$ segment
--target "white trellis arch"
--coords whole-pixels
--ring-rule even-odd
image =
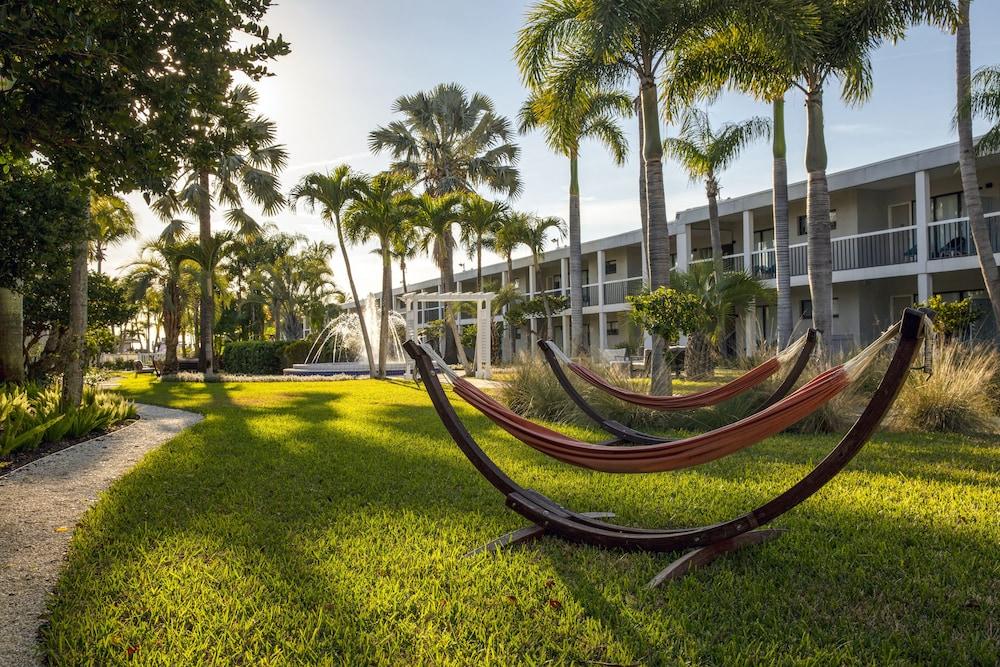
[[[424,293],[410,292],[399,297],[404,301],[407,338],[417,340],[418,303],[430,302],[452,303],[461,302],[474,302],[476,306],[477,339],[475,349],[475,359],[473,364],[476,378],[491,379],[492,309],[492,301],[495,296],[494,292],[468,292]],[[413,361],[408,359],[406,363],[405,377],[409,379],[413,377]]]

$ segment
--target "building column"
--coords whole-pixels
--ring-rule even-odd
[[[569,294],[569,258],[562,258],[560,261],[560,286],[561,294],[565,295]]]
[[[529,327],[531,331],[530,338],[530,353],[533,357],[536,354],[538,338],[536,333],[537,327],[536,318],[533,317],[529,319]],[[528,286],[529,298],[534,298],[536,291],[536,278],[535,271],[531,268],[528,269]]]
[[[607,316],[605,310],[605,272],[606,252],[603,250],[597,250],[597,269],[598,277],[597,281],[598,301],[599,312],[598,323],[599,330],[598,335],[599,349],[603,350],[607,348]]]
[[[930,174],[925,171],[920,171],[915,174],[915,204],[914,216],[916,240],[918,272],[924,274],[927,270],[927,263],[929,259],[929,238],[928,229],[931,219]]]
[[[743,247],[743,253],[744,271],[750,272],[752,265],[752,245],[754,226],[754,215],[752,210],[745,210],[743,213],[742,227],[743,239],[742,243]]]
[[[565,315],[561,317],[562,323],[562,347],[563,351],[569,354],[570,346],[570,330],[571,324],[569,315]]]
[[[753,302],[748,310],[743,315],[744,319],[745,353],[748,357],[756,353],[757,349],[757,313],[756,302]]]
[[[677,257],[676,268],[678,272],[687,272],[691,256],[689,228],[685,224],[676,236]]]
[[[932,274],[928,273],[921,273],[917,275],[917,297],[918,303],[926,303],[929,298],[933,295],[933,285]]]

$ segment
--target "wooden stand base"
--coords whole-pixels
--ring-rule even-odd
[[[657,587],[664,582],[676,580],[681,578],[693,570],[708,564],[725,554],[746,547],[762,543],[777,538],[786,531],[783,529],[763,529],[746,532],[734,537],[691,550],[681,557],[674,561],[649,581],[646,587],[651,589]]]
[[[466,557],[472,556],[482,553],[493,553],[505,548],[532,541],[542,537],[545,533],[545,528],[538,525],[531,525],[505,534],[494,540],[465,554]],[[611,512],[584,512],[581,516],[597,519],[614,518],[615,514]]]

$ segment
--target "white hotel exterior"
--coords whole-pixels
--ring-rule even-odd
[[[994,328],[962,202],[957,144],[949,144],[828,175],[835,228],[833,232],[834,345],[845,348],[869,342],[907,306],[937,293],[948,299],[974,298],[982,315],[973,335],[986,336]],[[628,319],[626,295],[638,292],[644,283],[640,229],[583,243],[584,322],[586,340],[591,348],[642,348],[644,339]],[[773,224],[770,189],[718,202],[726,268],[749,271],[774,287]],[[798,332],[809,325],[809,292],[806,273],[805,182],[789,184],[789,233],[793,314]],[[498,285],[512,281],[531,295],[546,289],[568,294],[568,247],[562,246],[546,252],[538,285],[528,257],[514,260],[513,276],[507,276],[505,264],[484,266],[484,283]],[[682,271],[692,263],[710,258],[707,205],[679,212],[669,228],[673,266]],[[994,248],[1000,245],[1000,154],[979,160],[979,183]],[[731,337],[730,345],[735,351],[775,337],[774,306],[759,306],[753,315],[741,319]],[[554,341],[568,347],[569,312],[555,318]],[[456,274],[458,291],[475,291],[475,269]],[[420,324],[441,317],[439,305],[431,301],[417,315]],[[515,333],[517,351],[526,350],[535,343],[525,327]],[[437,292],[436,279],[408,285],[411,291]]]

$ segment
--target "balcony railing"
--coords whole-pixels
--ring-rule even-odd
[[[975,245],[970,230],[968,218],[959,218],[931,223],[928,228],[929,252],[929,259],[943,259],[976,255]],[[986,217],[991,243],[996,253],[1000,247],[1000,213],[990,213]]]
[[[740,272],[744,270],[744,259],[742,253],[737,253],[723,256],[723,270],[729,272]],[[711,262],[711,258],[692,260],[689,264],[697,264]]]
[[[642,277],[636,277],[632,278],[609,281],[604,284],[604,301],[605,305],[626,303],[626,297],[632,295],[638,294],[642,289]]]
[[[583,306],[586,307],[599,305],[599,292],[598,294],[599,285],[597,284],[582,285],[583,301]]]
[[[917,258],[916,237],[916,226],[905,227],[834,238],[831,244],[833,271],[841,271],[915,262]],[[775,253],[773,248],[754,252],[752,256],[752,274],[759,279],[774,279],[776,274]],[[802,243],[789,246],[790,276],[807,275],[807,243]]]

